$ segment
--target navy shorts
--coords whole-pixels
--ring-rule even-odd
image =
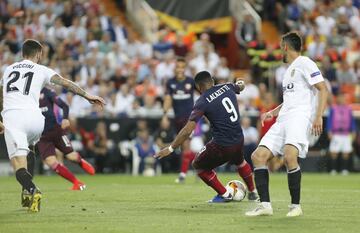
[[[41,157],[44,161],[47,157],[54,155],[56,155],[55,149],[59,150],[65,155],[70,153],[73,152],[73,148],[70,141],[69,140],[66,135],[66,132],[58,125],[57,125],[52,129],[43,133],[37,145]]]
[[[224,146],[217,144],[212,140],[207,143],[203,149],[197,154],[193,162],[193,167],[197,170],[211,170],[226,163],[237,165],[240,165],[244,161],[243,148],[243,140],[236,144],[229,146]]]

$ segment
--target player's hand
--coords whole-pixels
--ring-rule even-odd
[[[172,153],[169,149],[169,147],[166,147],[160,151],[153,156],[154,158],[159,159],[163,158],[171,154]]]
[[[243,80],[239,79],[234,83],[238,86],[239,86],[240,90],[240,92],[244,90],[245,88],[245,82]]]
[[[263,128],[264,125],[264,121],[268,120],[273,118],[274,116],[272,112],[273,111],[268,111],[270,112],[263,113],[261,116],[261,124]]]
[[[0,122],[0,134],[3,134],[5,129],[4,124],[3,126],[2,122]]]
[[[322,117],[317,117],[314,121],[312,125],[312,134],[316,136],[320,136],[322,132],[323,128],[323,121]]]
[[[61,127],[64,131],[65,130],[70,127],[70,121],[67,119],[63,119],[61,123]]]
[[[99,105],[102,109],[104,106],[105,104],[106,106],[106,103],[104,99],[102,97],[90,95],[87,95],[85,98],[92,104],[94,104]]]

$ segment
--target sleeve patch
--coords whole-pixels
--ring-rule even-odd
[[[321,74],[321,73],[322,72],[318,71],[316,72],[315,72],[311,74],[310,73],[311,78],[313,78]]]

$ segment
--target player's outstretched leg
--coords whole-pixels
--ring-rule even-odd
[[[294,217],[299,216],[303,214],[300,204],[301,179],[301,171],[298,162],[298,150],[295,146],[289,145],[285,145],[284,148],[284,157],[285,163],[287,167],[288,173],[287,171],[288,177],[288,185],[291,197],[291,205],[289,206],[290,210],[286,216],[289,217]]]
[[[223,203],[228,202],[232,200],[232,195],[229,190],[226,189],[223,185],[218,179],[216,174],[214,170],[206,171],[207,170],[203,171],[198,171],[198,175],[206,184],[214,189],[217,193],[217,194],[213,199],[208,201],[210,203]]]
[[[44,161],[51,169],[59,175],[61,176],[72,183],[73,183],[73,187],[70,189],[75,190],[83,190],[86,188],[85,184],[78,180],[70,170],[68,170],[68,168],[58,162],[55,156],[48,156]]]
[[[266,165],[268,160],[272,156],[271,151],[264,147],[260,146],[255,151],[252,155],[252,159],[254,166],[254,171],[256,187],[260,198],[260,202],[258,206],[254,210],[246,212],[246,216],[258,216],[273,215],[273,210],[270,202],[269,187],[269,173],[268,169]]]
[[[252,170],[250,165],[244,160],[237,168],[239,176],[243,179],[247,186],[249,192],[248,195],[248,200],[253,201],[254,201],[258,200],[258,196],[254,183]]]
[[[174,181],[177,183],[184,183],[185,181],[186,175],[189,169],[189,167],[195,156],[195,153],[189,150],[188,150],[182,153],[182,159],[180,171],[179,177]]]
[[[40,207],[41,193],[36,187],[34,183],[32,181],[32,177],[30,173],[28,172],[26,168],[27,164],[27,160],[25,155],[23,156],[13,156],[11,159],[11,163],[15,171],[16,178],[17,180],[26,191],[31,195],[31,199],[29,203],[27,203],[27,207],[29,207],[29,211],[36,212],[40,211]],[[23,153],[27,153],[27,150],[26,152]]]
[[[31,176],[32,178],[34,175],[34,170],[36,158],[35,157],[34,147],[32,145],[31,149],[29,146],[30,151],[27,157],[27,170]],[[21,196],[21,203],[22,207],[30,207],[32,195],[33,194],[29,193],[23,186]]]
[[[74,151],[66,155],[66,158],[71,161],[76,163],[87,173],[91,175],[93,175],[95,174],[95,170],[93,166],[88,162],[84,159],[83,159],[79,153]]]

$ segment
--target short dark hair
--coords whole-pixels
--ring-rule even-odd
[[[202,85],[207,84],[213,82],[213,80],[210,73],[206,71],[202,71],[198,73],[195,76],[194,81],[195,79],[195,84],[200,86],[204,86]]]
[[[300,35],[296,32],[288,32],[282,36],[282,41],[288,45],[294,50],[298,52],[301,52],[302,48],[302,39]]]
[[[42,51],[42,45],[37,41],[32,39],[28,39],[23,43],[22,48],[22,56],[25,57],[34,57],[37,53]]]
[[[182,62],[186,63],[186,62],[185,58],[181,56],[177,56],[176,58],[176,62]]]

